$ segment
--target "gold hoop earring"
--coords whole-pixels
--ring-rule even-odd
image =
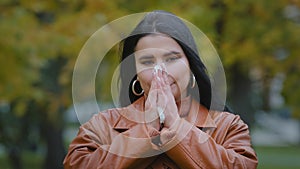
[[[139,93],[138,94],[135,90],[135,85],[137,81],[138,83],[138,80],[137,79],[133,81],[132,88],[132,92],[137,96],[141,96],[144,92],[144,90],[143,90]]]
[[[194,88],[196,84],[196,80],[194,75],[192,73],[192,79],[191,88]]]

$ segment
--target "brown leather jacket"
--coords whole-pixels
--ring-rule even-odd
[[[209,111],[204,107],[200,105],[197,101],[193,100],[186,114],[180,114],[181,118],[178,123],[169,129],[174,133],[165,143],[158,145],[156,141],[160,132],[148,127],[143,123],[137,123],[144,114],[135,110],[143,110],[144,97],[129,106],[124,108],[111,109],[96,115],[81,127],[77,136],[70,144],[68,153],[64,161],[64,167],[67,169],[72,168],[81,169],[85,168],[90,169],[103,168],[107,169],[118,168],[153,168],[161,169],[166,168],[170,169],[185,168],[224,169],[222,168],[245,168],[249,169],[256,168],[258,162],[256,154],[251,146],[251,142],[248,127],[238,116],[227,112],[221,112]]]

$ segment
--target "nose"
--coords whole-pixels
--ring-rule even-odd
[[[158,61],[154,67],[154,71],[153,69],[154,73],[157,73],[159,70],[164,71],[168,74],[167,68],[164,62],[160,61],[159,63]]]

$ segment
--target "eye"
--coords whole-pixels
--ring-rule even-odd
[[[140,64],[146,66],[150,66],[154,64],[155,63],[155,59],[154,56],[150,55],[141,55],[143,56],[138,56],[139,60],[138,58]]]
[[[141,61],[141,64],[146,65],[153,65],[155,63],[151,60],[144,60],[146,61]]]
[[[167,57],[165,61],[168,62],[173,62],[179,59],[181,57],[177,55],[173,55],[168,57]]]

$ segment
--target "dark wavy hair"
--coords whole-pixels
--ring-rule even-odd
[[[135,28],[128,37],[121,42],[120,49],[121,60],[120,73],[121,86],[120,91],[120,102],[121,106],[126,106],[132,103],[136,100],[143,96],[136,96],[132,91],[132,84],[134,80],[136,80],[137,75],[134,57],[127,57],[133,55],[136,46],[138,42],[141,38],[150,34],[156,34],[158,33],[167,35],[174,39],[182,48],[188,60],[191,70],[195,77],[197,85],[193,88],[189,88],[188,91],[192,96],[193,98],[197,100],[204,106],[208,109],[210,109],[212,96],[210,79],[208,75],[207,70],[205,66],[201,60],[193,37],[189,29],[182,20],[173,14],[168,12],[162,11],[154,11],[147,14],[143,19]],[[142,88],[138,85],[135,86],[136,91],[142,91]],[[126,59],[126,63],[122,62]]]

